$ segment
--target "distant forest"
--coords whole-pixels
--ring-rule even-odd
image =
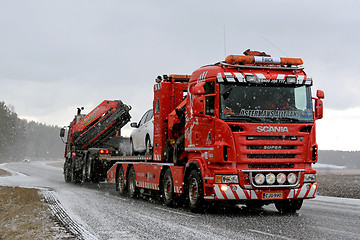
[[[0,102],[0,162],[20,161],[27,157],[31,159],[37,158],[56,159],[62,158],[64,151],[64,145],[59,136],[60,128],[56,126],[50,126],[32,121],[28,122],[27,120],[19,119],[13,108],[6,105],[5,102]]]

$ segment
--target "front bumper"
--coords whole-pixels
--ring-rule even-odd
[[[301,199],[314,198],[316,193],[317,187],[317,183],[303,183],[302,187],[291,189],[253,189],[245,189],[241,188],[239,184],[214,184],[212,189],[208,189],[206,196],[204,198],[207,200],[266,200],[289,199]]]

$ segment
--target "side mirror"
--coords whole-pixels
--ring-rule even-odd
[[[201,83],[197,83],[193,88],[192,93],[195,95],[203,95],[205,93],[205,89],[204,88],[205,82],[199,82]]]
[[[317,95],[316,93],[317,97],[317,98],[322,99],[324,99],[324,92],[321,90],[317,90]]]
[[[138,124],[135,122],[131,123],[130,126],[134,128],[138,128]]]
[[[321,119],[323,116],[323,103],[321,99],[319,98],[317,99],[315,99],[315,118],[317,119]]]
[[[65,128],[61,128],[60,132],[60,136],[62,139],[65,135]]]
[[[192,112],[194,116],[201,117],[205,116],[205,96],[203,95],[198,95],[200,96],[195,96],[194,100],[193,98]]]

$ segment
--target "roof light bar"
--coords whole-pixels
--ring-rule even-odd
[[[226,57],[225,62],[229,64],[263,64],[284,65],[302,65],[303,63],[302,59],[298,58],[286,58],[276,57],[256,56],[252,56],[234,55],[230,55]]]

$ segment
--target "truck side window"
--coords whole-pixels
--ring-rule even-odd
[[[210,81],[212,82],[208,82],[204,85],[205,95],[205,109],[206,115],[214,116],[214,110],[215,92],[215,85],[214,81]]]

